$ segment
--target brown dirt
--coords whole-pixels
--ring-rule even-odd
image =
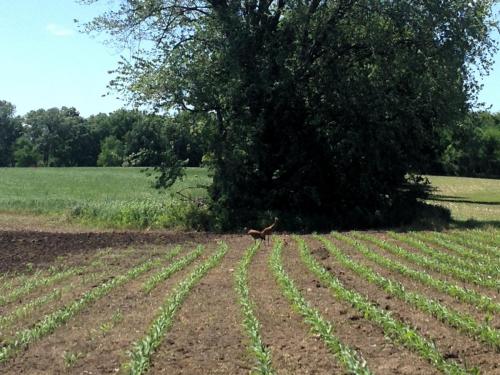
[[[133,342],[141,338],[156,315],[158,308],[178,282],[215,251],[217,238],[225,240],[230,249],[220,265],[210,271],[193,289],[177,313],[173,326],[152,358],[151,373],[188,374],[249,374],[256,362],[247,348],[248,339],[244,331],[234,283],[234,271],[252,239],[241,236],[219,236],[203,233],[130,232],[91,232],[26,229],[0,230],[0,273],[7,272],[6,279],[15,278],[10,272],[26,273],[26,263],[32,263],[34,268],[45,270],[55,264],[84,266],[89,264],[99,249],[110,248],[104,264],[108,277],[122,273],[149,257],[157,257],[173,245],[180,244],[190,251],[196,242],[207,244],[207,250],[200,259],[162,284],[149,295],[144,295],[139,287],[156,269],[111,292],[108,296],[90,305],[67,323],[19,353],[0,367],[0,374],[103,374],[120,372]],[[249,269],[249,287],[256,315],[261,324],[264,344],[270,349],[274,366],[278,374],[319,374],[344,373],[338,362],[319,338],[310,334],[309,327],[283,296],[270,271],[267,262],[272,247],[265,244],[257,254]],[[436,374],[436,370],[416,354],[386,339],[381,329],[366,320],[351,306],[336,299],[315,278],[300,261],[294,241],[288,238],[288,245],[283,254],[286,269],[299,287],[306,299],[334,324],[336,336],[361,354],[375,374]],[[317,258],[348,287],[362,293],[429,337],[444,354],[460,362],[478,366],[484,374],[500,374],[497,362],[498,353],[397,300],[390,298],[382,291],[341,267],[314,241],[308,238]],[[97,285],[103,279],[96,279],[92,284],[80,284],[60,301],[52,303],[16,324],[15,329],[29,328],[45,314],[68,303],[86,290]],[[471,310],[457,302],[365,261],[383,275],[405,283],[410,289],[438,298],[462,311]],[[0,310],[0,314],[6,314],[16,307],[67,283],[80,281],[81,275],[44,289],[40,288]],[[75,362],[68,364],[68,358],[73,353]],[[123,257],[126,249],[136,249]]]

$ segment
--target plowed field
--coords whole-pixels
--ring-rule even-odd
[[[250,237],[238,235],[219,236],[202,233],[110,232],[0,231],[0,374],[105,374],[109,373],[194,374],[440,374],[500,374],[500,230],[398,233],[388,232],[354,232],[299,236],[277,234],[267,243],[255,243]]]

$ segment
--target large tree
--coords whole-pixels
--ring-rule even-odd
[[[490,38],[492,1],[452,0],[448,1],[414,0],[388,1],[374,0],[120,0],[116,7],[86,25],[87,31],[109,32],[117,41],[141,46],[131,60],[122,60],[111,86],[130,94],[134,101],[167,111],[193,112],[205,115],[205,125],[211,137],[210,155],[214,176],[211,192],[214,210],[222,225],[235,225],[258,216],[261,212],[286,213],[297,226],[306,218],[314,217],[348,225],[382,223],[395,219],[406,205],[416,200],[407,177],[419,172],[439,150],[439,136],[444,128],[452,126],[469,110],[477,90],[471,67],[487,70],[493,45]],[[99,0],[84,0],[89,4]]]

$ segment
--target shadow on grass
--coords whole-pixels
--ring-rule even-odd
[[[496,201],[475,201],[467,199],[464,197],[449,196],[439,195],[432,195],[432,196],[428,198],[428,200],[442,202],[463,203],[469,204],[488,205],[500,205],[500,202]]]
[[[419,208],[412,223],[398,228],[398,231],[426,231],[430,230],[437,231],[441,231],[451,229],[500,229],[500,220],[479,220],[475,219],[461,220],[454,220],[451,216],[451,211],[447,208],[436,205],[423,203]],[[500,205],[500,202],[494,202],[495,205]],[[476,202],[465,202],[467,203],[476,204]]]

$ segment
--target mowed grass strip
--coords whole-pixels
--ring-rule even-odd
[[[4,362],[14,356],[17,351],[26,348],[32,343],[51,333],[56,329],[70,320],[85,308],[108,294],[113,290],[121,286],[147,272],[153,268],[163,264],[160,260],[148,260],[134,267],[124,274],[119,275],[86,292],[77,300],[45,316],[31,328],[26,329],[16,333],[14,337],[5,343],[0,349],[0,363]]]
[[[490,313],[496,313],[500,312],[500,304],[495,302],[489,297],[483,295],[473,290],[465,289],[458,285],[449,282],[434,278],[424,271],[420,271],[410,268],[403,264],[383,256],[373,251],[361,242],[349,242],[354,248],[361,253],[368,259],[383,267],[396,272],[402,275],[420,283],[423,285],[431,287],[438,291],[446,294],[463,302],[471,305],[483,311]],[[352,237],[363,240],[367,237],[358,232],[350,232]],[[337,234],[334,237],[347,243],[347,239]]]
[[[149,293],[160,283],[166,280],[175,273],[179,271],[191,263],[196,259],[203,253],[204,249],[203,245],[199,245],[194,251],[170,265],[166,267],[161,270],[156,274],[152,276],[144,283],[142,288],[145,293]],[[173,252],[177,251],[177,255],[180,251],[180,247]]]
[[[358,263],[347,256],[330,241],[325,238],[320,236],[315,237],[322,242],[330,253],[336,258],[339,263],[367,281],[379,287],[389,294],[408,304],[413,306],[419,310],[432,316],[444,323],[490,346],[495,349],[500,349],[500,332],[489,325],[480,323],[468,314],[459,312],[421,294],[414,292],[405,289],[403,285],[397,281],[388,279],[375,272],[370,268]],[[331,233],[334,237],[349,244],[354,247],[358,244],[356,241],[348,237],[335,233]]]
[[[452,277],[461,281],[489,288],[494,288],[497,283],[475,274],[440,261],[435,259],[430,258],[417,252],[414,252],[407,250],[395,243],[380,239],[373,235],[365,235],[363,239],[376,245],[380,248],[420,266],[427,268]]]
[[[471,279],[475,284],[490,288],[500,289],[500,280],[491,278],[490,274],[491,270],[482,270],[481,267],[474,262],[466,261],[455,256],[450,255],[436,249],[420,240],[419,238],[414,237],[412,233],[408,234],[401,234],[393,232],[388,232],[388,235],[392,238],[404,243],[424,254],[431,259],[455,269],[462,273],[469,274]]]
[[[379,308],[372,303],[360,294],[344,287],[343,284],[316,261],[310,252],[305,242],[301,239],[296,237],[298,243],[301,258],[311,272],[317,276],[331,291],[335,297],[348,303],[362,313],[364,318],[380,326],[384,332],[384,334],[394,342],[398,343],[415,352],[428,361],[439,370],[446,374],[477,374],[476,368],[469,371],[453,361],[447,361],[435,346],[435,344],[419,334],[416,330],[412,328],[408,325],[392,317],[390,313]]]
[[[308,303],[301,294],[299,290],[284,269],[281,255],[284,244],[283,240],[275,240],[271,255],[269,259],[269,266],[274,276],[284,295],[289,301],[294,309],[304,318],[304,320],[311,328],[312,333],[319,336],[325,343],[328,348],[335,356],[348,373],[353,374],[372,374],[367,365],[365,360],[354,350],[340,341],[334,334],[334,328],[330,322],[324,319],[318,311],[312,307]]]
[[[218,265],[228,250],[227,244],[221,243],[216,253],[205,262],[197,267],[182,281],[175,288],[163,304],[160,309],[156,319],[152,323],[150,328],[142,340],[134,344],[130,354],[132,360],[124,366],[130,374],[144,374],[149,368],[152,355],[160,345],[166,333],[173,324],[176,313],[193,287],[206,275],[208,271]]]
[[[453,255],[447,254],[438,250],[435,251],[439,254],[443,254],[447,259],[460,265],[460,266],[465,265],[468,267],[474,267],[473,270],[479,270],[479,272],[494,277],[498,276],[500,272],[500,264],[498,258],[493,258],[479,252],[470,250],[462,246],[451,241],[437,232],[423,233],[412,232],[410,235],[414,238],[435,245],[439,246],[453,253]]]
[[[243,325],[246,333],[250,340],[250,345],[249,349],[254,356],[257,363],[256,368],[256,374],[267,375],[276,374],[272,366],[272,361],[270,352],[263,342],[261,336],[261,327],[259,321],[255,315],[253,305],[250,299],[248,285],[248,269],[255,255],[260,248],[260,242],[257,242],[247,249],[243,258],[239,263],[235,275],[235,284],[239,302],[243,316]]]

